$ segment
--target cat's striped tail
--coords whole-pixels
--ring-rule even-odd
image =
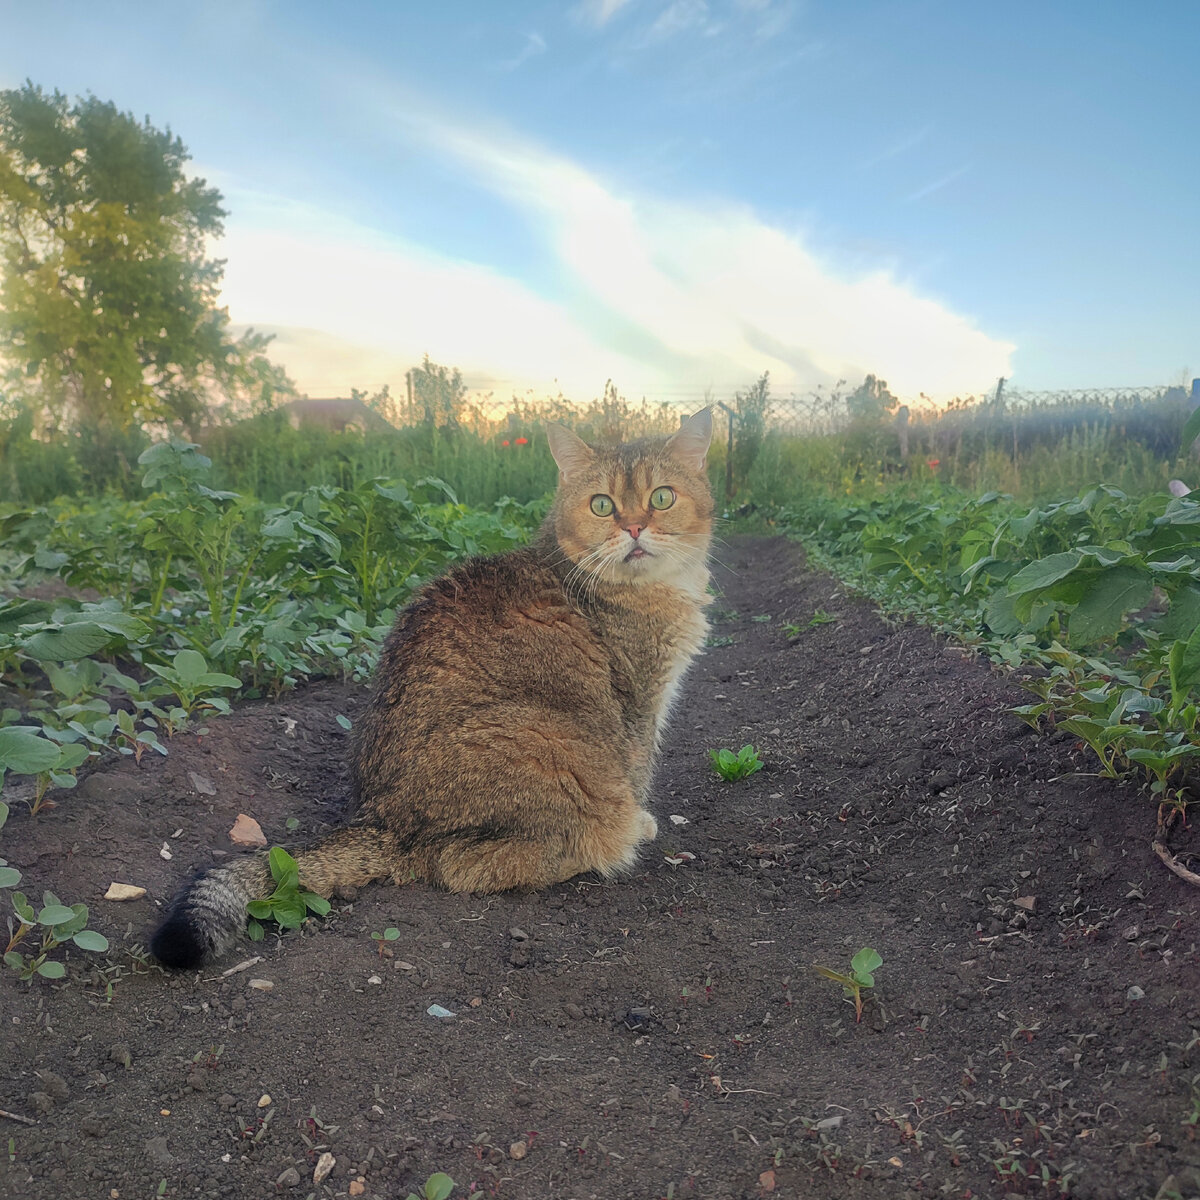
[[[202,871],[180,890],[150,941],[150,952],[167,968],[192,969],[227,952],[241,936],[247,923],[247,903],[269,897],[275,888],[265,853]],[[362,825],[339,829],[315,844],[296,853],[301,888],[328,898],[338,886],[359,886],[389,875],[400,876],[395,836],[377,827]]]

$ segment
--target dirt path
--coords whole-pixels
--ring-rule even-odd
[[[1068,739],[1038,738],[1005,711],[1023,695],[989,669],[917,628],[890,628],[782,541],[736,541],[724,551],[715,645],[693,669],[656,784],[660,838],[632,877],[611,884],[585,878],[537,896],[463,897],[381,885],[339,902],[320,927],[252,948],[201,974],[170,978],[129,956],[184,873],[232,850],[226,834],[239,811],[257,817],[271,842],[290,842],[334,824],[349,792],[338,713],[354,716],[360,692],[328,682],[213,723],[208,736],[176,738],[169,758],[109,764],[34,822],[15,813],[2,835],[7,858],[26,873],[26,891],[86,900],[114,946],[101,973],[78,953],[66,984],[1,982],[0,1107],[35,1119],[31,1126],[0,1118],[9,1151],[0,1173],[0,1195],[16,1197],[401,1197],[438,1169],[487,1196],[565,1200],[677,1197],[964,1197],[1005,1193],[1115,1198],[1200,1196],[1200,1092],[1200,968],[1196,947],[1200,896],[1167,875],[1148,850],[1152,808],[1130,788],[1073,773],[1092,769]],[[861,1025],[838,988],[811,971],[814,961],[840,967],[864,944],[886,960]],[[708,770],[706,748],[758,744],[769,767],[747,781],[725,785]],[[146,885],[147,899],[123,905],[98,900],[112,879]],[[839,616],[788,644],[782,621],[805,624],[818,607]],[[381,958],[370,935],[391,925],[401,932]],[[324,1149],[337,1161],[322,1185],[311,1181]],[[264,960],[225,978],[221,971],[257,952]],[[458,1014],[449,1020],[427,1015],[434,1003]]]

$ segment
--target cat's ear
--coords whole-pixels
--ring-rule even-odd
[[[682,421],[680,430],[669,438],[666,445],[667,451],[693,471],[704,472],[705,460],[712,439],[712,412],[710,407],[706,407]]]
[[[587,467],[594,457],[594,452],[572,431],[559,423],[548,423],[546,428],[550,449],[563,480],[567,480]]]

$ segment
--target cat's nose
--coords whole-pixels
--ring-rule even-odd
[[[644,526],[640,525],[631,525],[626,527],[628,532],[633,539],[637,539]]]

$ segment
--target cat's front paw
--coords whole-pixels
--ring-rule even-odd
[[[656,838],[658,830],[656,819],[646,810],[640,810],[635,825],[637,841],[650,841]]]

